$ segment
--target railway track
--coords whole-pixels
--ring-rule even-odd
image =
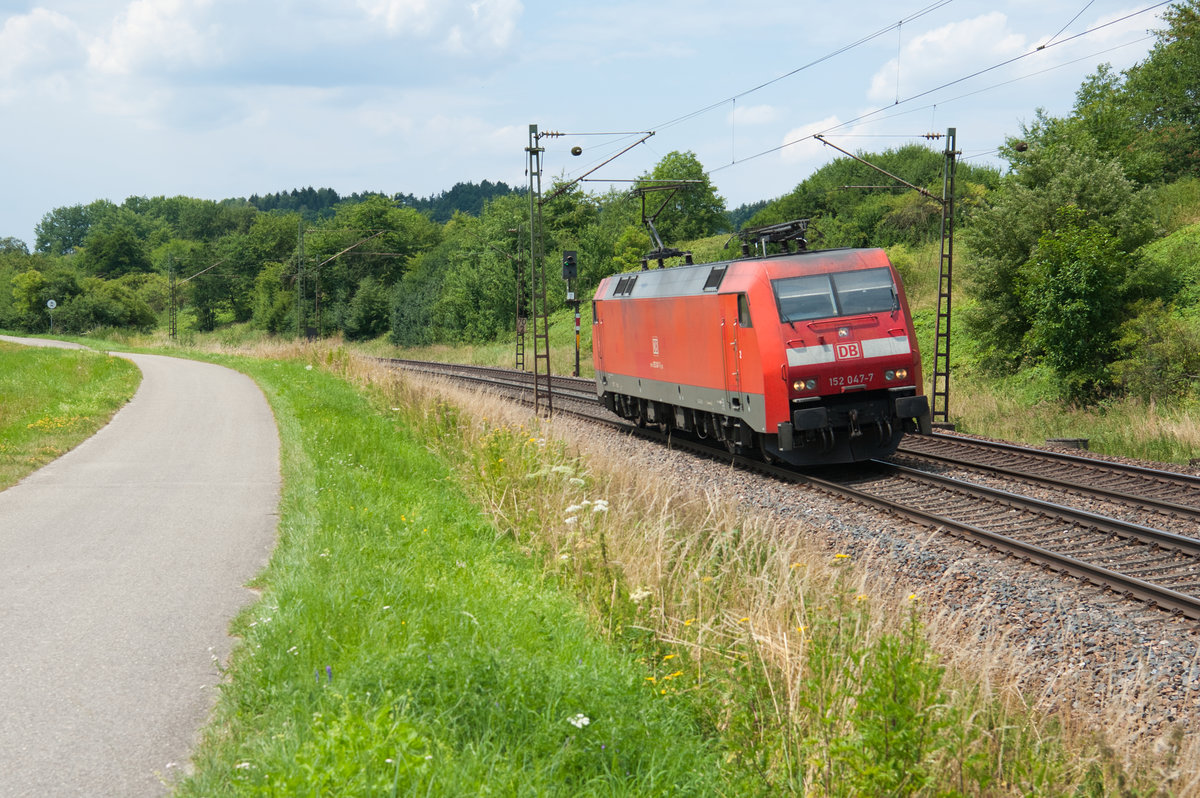
[[[866,505],[1090,583],[1110,591],[1192,619],[1200,619],[1200,545],[1195,524],[1200,521],[1200,480],[1189,475],[1146,469],[1079,456],[937,435],[905,437],[899,455],[929,464],[989,473],[1024,486],[1060,491],[1092,501],[1115,502],[1178,520],[1191,528],[1190,534],[1178,533],[921,470],[893,462],[877,461],[855,468],[840,468],[823,475],[775,466],[652,429],[637,429],[609,414],[595,402],[594,382],[584,379],[556,376],[551,382],[557,398],[572,400],[572,408],[560,410],[681,448]],[[533,375],[504,369],[394,361],[384,361],[393,366],[462,380],[532,402]]]
[[[1075,495],[1094,498],[1154,512],[1200,525],[1200,477],[1193,475],[1106,461],[1067,453],[1046,451],[1018,445],[936,434],[928,436],[910,436],[904,439],[894,458],[990,473],[1031,484],[1051,486]]]

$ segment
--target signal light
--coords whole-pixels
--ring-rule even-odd
[[[562,275],[564,280],[572,280],[576,279],[578,274],[577,259],[577,251],[564,251],[562,258]]]

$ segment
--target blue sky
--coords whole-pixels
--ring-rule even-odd
[[[1054,115],[1069,113],[1079,83],[1103,61],[1121,70],[1145,57],[1164,6],[1142,12],[1159,1],[1086,0],[790,2],[502,0],[0,0],[0,234],[34,243],[34,225],[53,207],[133,196],[181,195],[219,199],[307,186],[431,195],[462,181],[494,180],[524,186],[529,124],[573,135],[544,140],[546,176],[577,176],[635,140],[614,134],[654,130],[656,135],[594,174],[594,178],[634,179],[671,151],[693,151],[730,207],[782,195],[837,153],[808,138],[817,131],[848,150],[881,150],[954,126],[965,158],[999,165],[991,153],[1041,106]],[[1012,59],[1011,63],[943,88],[937,88]]]

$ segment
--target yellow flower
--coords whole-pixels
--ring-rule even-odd
[[[915,593],[911,594],[907,597],[907,601],[914,602],[918,600],[918,599]]]
[[[663,659],[664,662],[671,659],[675,658],[677,655],[672,653],[672,654],[665,655]]]
[[[684,625],[686,627],[691,625],[697,620],[694,618],[690,618],[692,619],[685,620]]]
[[[834,555],[835,559],[848,559],[851,555],[843,553],[838,553]]]
[[[854,601],[859,602],[866,601],[869,597],[865,594],[857,594]]]
[[[800,567],[804,567],[804,565],[806,564],[797,562],[791,564],[790,568],[793,569]]]
[[[749,621],[749,616],[741,618],[738,622],[740,623],[744,623],[748,621]]]

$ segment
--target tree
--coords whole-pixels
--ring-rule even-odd
[[[1128,269],[1128,257],[1117,245],[1116,238],[1076,206],[1057,210],[1053,228],[1040,237],[1029,261],[1021,269],[1019,281],[1020,301],[1029,316],[1029,349],[1043,360],[1059,377],[1071,399],[1092,399],[1107,383],[1106,368],[1111,359],[1122,310],[1121,287]]]
[[[1187,174],[1200,174],[1200,0],[1186,0],[1169,6],[1162,16],[1167,27],[1156,32],[1157,42],[1146,59],[1128,70],[1123,99],[1132,109],[1141,132],[1132,146],[1145,146],[1160,154],[1164,178],[1171,179]]]
[[[642,177],[640,187],[651,188],[662,185],[661,181],[691,181],[669,196],[659,191],[652,192],[646,199],[647,215],[653,214],[661,205],[663,210],[654,223],[664,243],[668,246],[711,235],[722,230],[726,223],[725,201],[717,193],[702,165],[693,152],[673,151],[660,160],[651,173]]]
[[[985,366],[997,372],[1011,371],[1026,357],[1034,355],[1026,346],[1037,309],[1029,303],[1033,296],[1021,286],[1031,259],[1047,233],[1054,234],[1062,225],[1087,227],[1094,223],[1109,235],[1108,244],[1118,253],[1131,254],[1154,234],[1145,211],[1145,196],[1126,178],[1119,163],[1083,154],[1056,140],[1044,143],[1036,139],[1026,152],[1009,151],[1015,167],[993,194],[986,206],[973,215],[971,226],[963,230],[963,239],[975,256],[972,270],[966,273],[968,289],[977,301],[966,322],[983,345]],[[1071,214],[1059,214],[1062,208],[1075,208]]]
[[[153,270],[145,245],[131,226],[124,224],[120,224],[112,228],[93,230],[86,239],[82,260],[85,270],[97,276],[108,278],[115,278],[126,274],[148,272]]]
[[[377,337],[389,329],[390,298],[388,288],[372,277],[368,276],[361,281],[346,308],[345,316],[340,326],[344,331],[348,340],[355,341],[365,340]]]
[[[0,255],[17,254],[28,255],[29,251],[25,242],[20,239],[11,236],[0,238]]]

